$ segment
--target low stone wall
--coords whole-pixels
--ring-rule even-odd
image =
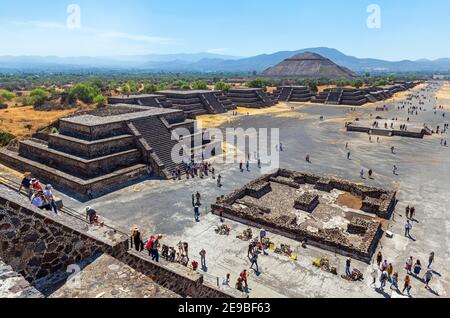
[[[182,296],[197,298],[232,298],[241,296],[232,290],[225,291],[205,283],[201,274],[189,270],[177,264],[170,263],[166,264],[153,262],[145,255],[129,249],[128,236],[118,233],[112,229],[104,227],[91,226],[81,220],[67,216],[58,216],[50,212],[39,210],[30,205],[26,199],[15,192],[0,185],[0,256],[12,269],[25,277],[29,283],[67,269],[67,266],[72,265],[91,258],[97,255],[107,254],[128,265],[134,269],[149,277],[156,283]]]
[[[131,249],[128,253],[123,255],[120,260],[134,269],[151,278],[158,284],[184,297],[199,298],[235,298],[237,295],[230,294],[215,287],[205,284],[202,275],[196,272],[190,271],[178,264],[171,263],[165,266],[160,263],[156,263],[152,261],[144,255]]]
[[[33,281],[59,271],[64,270],[69,266],[93,255],[106,253],[115,256],[125,253],[128,248],[127,238],[116,233],[102,234],[101,238],[94,236],[87,223],[71,223],[66,219],[49,212],[37,209],[16,193],[0,185],[0,257],[28,280]]]
[[[317,232],[311,232],[298,227],[295,216],[281,216],[280,219],[270,220],[264,216],[265,212],[255,205],[243,207],[236,205],[249,189],[268,181],[276,182],[279,178],[287,178],[298,184],[312,184],[317,189],[328,192],[334,189],[350,193],[363,199],[363,211],[373,213],[380,217],[389,219],[396,203],[395,193],[376,188],[361,185],[345,180],[333,177],[327,178],[309,174],[280,169],[275,173],[261,177],[249,184],[218,200],[212,207],[213,214],[221,214],[225,217],[252,226],[266,229],[272,232],[300,241],[307,239],[309,244],[361,260],[369,262],[382,234],[381,222],[366,222],[365,238],[360,245],[354,246],[340,229],[322,229]],[[311,205],[317,203],[312,197]],[[356,230],[351,225],[350,230]]]

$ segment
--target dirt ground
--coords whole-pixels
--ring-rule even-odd
[[[352,209],[361,210],[362,206],[362,199],[353,195],[350,193],[344,193],[337,198],[336,202],[339,206],[346,207]]]
[[[67,116],[75,112],[78,109],[73,109],[57,111],[35,111],[32,106],[27,106],[25,107],[16,107],[0,110],[0,131],[4,131],[12,134],[20,139],[28,137],[35,132],[48,126],[60,118]]]

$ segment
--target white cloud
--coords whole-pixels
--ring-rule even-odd
[[[113,30],[104,30],[88,27],[83,26],[78,29],[70,29],[64,24],[48,21],[29,21],[27,22],[15,22],[14,24],[35,29],[39,29],[52,30],[58,31],[65,30],[69,32],[77,33],[77,32],[102,38],[131,40],[130,41],[149,43],[152,44],[166,44],[174,42],[173,39],[162,37],[145,35],[141,34],[135,34],[124,32],[117,31]]]

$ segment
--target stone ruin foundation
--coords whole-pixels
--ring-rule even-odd
[[[381,219],[389,220],[397,202],[396,197],[396,192],[357,184],[340,178],[320,176],[281,169],[274,173],[263,176],[222,198],[218,198],[216,203],[212,205],[213,213],[218,214],[222,211],[224,217],[252,226],[263,228],[276,234],[282,235],[301,242],[305,240],[311,245],[363,261],[369,262],[383,233]],[[350,195],[363,202],[360,209],[350,208],[339,203],[339,196]]]

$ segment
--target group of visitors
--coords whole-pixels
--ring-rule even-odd
[[[381,251],[377,254],[376,261],[377,267],[373,269],[371,276],[373,280],[371,285],[376,287],[376,283],[378,280],[380,284],[379,289],[383,292],[388,281],[390,284],[390,290],[394,289],[398,292],[400,292],[399,283],[399,273],[395,271],[393,265],[385,259],[384,260]],[[422,264],[418,258],[415,263],[412,256],[407,259],[405,265],[406,274],[404,280],[403,288],[401,292],[403,294],[407,293],[408,296],[411,296],[412,283],[411,282],[411,276],[419,279],[424,283],[426,289],[430,289],[429,285],[432,279],[433,275],[431,268],[434,261],[434,252],[431,252],[428,261],[428,265],[425,273],[423,277],[419,278],[422,271]]]
[[[193,159],[188,165],[187,163],[185,170],[187,180],[191,178],[200,177],[202,180],[205,176],[208,177],[210,173],[211,175],[214,180],[216,178],[215,173],[215,169],[210,162],[208,162],[204,161],[195,163]],[[179,180],[181,180],[181,177],[178,177]]]
[[[54,195],[53,194],[53,189],[52,185],[48,184],[43,187],[38,179],[32,177],[32,173],[25,173],[18,190],[19,194],[24,189],[32,205],[42,210],[52,211],[56,214],[58,214],[58,210]]]

